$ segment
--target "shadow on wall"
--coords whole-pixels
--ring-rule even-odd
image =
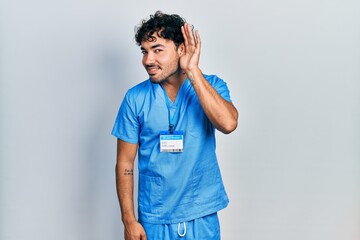
[[[120,239],[123,235],[123,228],[116,191],[115,176],[116,150],[116,138],[110,134],[117,112],[123,97],[128,88],[132,83],[125,79],[130,79],[126,61],[125,51],[120,51],[116,47],[106,49],[100,52],[96,66],[99,75],[97,79],[99,87],[98,91],[104,91],[98,96],[107,96],[99,99],[97,95],[92,96],[97,100],[97,105],[94,106],[92,120],[91,118],[92,125],[89,129],[88,137],[85,148],[87,152],[86,167],[86,181],[83,198],[86,207],[85,211],[90,222],[89,221],[88,231],[91,239]]]

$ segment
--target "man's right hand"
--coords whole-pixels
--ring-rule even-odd
[[[144,229],[140,223],[135,221],[135,222],[132,223],[125,226],[124,234],[125,236],[125,240],[147,240],[146,234]]]

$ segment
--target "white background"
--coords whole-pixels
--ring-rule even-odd
[[[260,240],[360,240],[360,2],[356,0],[313,0],[293,1],[289,0],[221,1],[156,1],[74,0],[52,1],[39,0],[25,1],[1,0],[0,5],[0,137],[0,240],[7,240],[99,240],[122,239],[122,227],[115,188],[114,172],[116,141],[110,134],[118,108],[126,90],[148,77],[141,64],[141,53],[134,41],[134,28],[141,20],[158,10],[182,15],[200,31],[203,43],[201,61],[203,73],[220,75],[228,84],[234,102],[240,113],[238,130],[229,135],[218,134],[218,156],[226,188],[231,201],[229,207],[220,213],[223,239]]]

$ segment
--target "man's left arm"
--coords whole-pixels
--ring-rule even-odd
[[[234,105],[230,102],[225,100],[210,84],[204,77],[200,69],[197,69],[186,73],[190,80],[197,95],[201,105],[206,115],[212,123],[216,129],[226,134],[230,133],[236,129],[238,121],[238,114],[237,110]]]
[[[198,31],[196,31],[194,36],[189,24],[185,24],[182,28],[182,32],[184,37],[184,48],[180,60],[181,67],[191,82],[200,102],[201,105],[205,113],[216,129],[227,134],[235,130],[238,122],[238,114],[237,110],[233,104],[225,100],[210,84],[204,77],[203,74],[198,66],[200,56],[201,42]]]

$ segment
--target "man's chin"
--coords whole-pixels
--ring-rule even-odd
[[[154,83],[161,83],[165,80],[161,79],[155,77],[149,76],[150,81]]]

